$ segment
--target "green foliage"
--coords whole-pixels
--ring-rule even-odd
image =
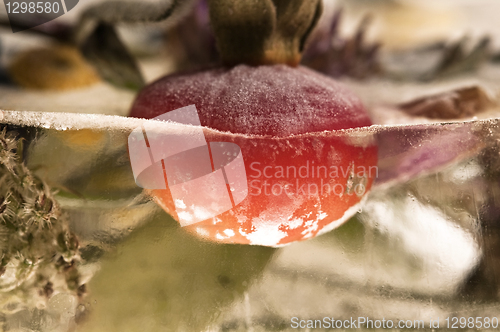
[[[289,1],[273,0],[254,0],[246,1],[224,0],[211,0],[209,3],[211,24],[215,34],[219,51],[224,62],[228,64],[234,64],[245,63],[254,65],[259,64],[285,63],[291,65],[297,65],[300,61],[301,55],[307,38],[318,21],[322,11],[322,2],[298,0]]]

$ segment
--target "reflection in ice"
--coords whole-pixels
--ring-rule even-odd
[[[449,295],[456,291],[466,277],[478,262],[480,251],[478,245],[470,233],[456,225],[450,217],[445,215],[442,210],[432,205],[427,205],[421,202],[410,192],[402,190],[398,192],[379,194],[374,193],[364,208],[360,217],[366,227],[371,229],[375,236],[381,236],[386,238],[383,252],[379,252],[380,257],[372,262],[373,274],[369,279],[381,285],[386,284],[396,288],[410,289],[414,292],[432,294]],[[402,269],[394,271],[390,269],[395,264],[403,264]]]

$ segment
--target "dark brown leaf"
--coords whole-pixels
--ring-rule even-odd
[[[103,78],[113,84],[122,87],[138,90],[144,85],[144,80],[134,58],[130,54],[119,38],[113,26],[106,23],[100,23],[88,37],[80,46],[81,51],[85,57],[94,67]]]
[[[398,107],[410,115],[417,116],[421,116],[433,119],[459,119],[473,116],[478,113],[483,112],[496,104],[490,98],[484,90],[477,86],[472,86],[431,96],[427,96],[410,102],[399,105]]]
[[[113,25],[120,23],[138,23],[157,22],[178,17],[187,11],[194,2],[193,0],[173,0],[166,5],[161,2],[156,3],[142,2],[128,2],[114,1],[102,2],[87,9],[83,14],[75,32],[76,41],[87,60],[92,63],[102,77],[113,84],[122,87],[133,89],[140,89],[144,84],[144,80],[135,61],[117,35]]]

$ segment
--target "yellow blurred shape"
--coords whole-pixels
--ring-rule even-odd
[[[449,38],[458,22],[459,16],[456,11],[448,7],[422,3],[415,4],[409,3],[400,3],[400,4],[387,7],[377,15],[377,23],[379,31],[379,38],[386,47],[393,48],[397,48],[412,47],[417,45],[435,42]]]
[[[59,137],[63,142],[69,146],[75,146],[81,148],[87,149],[93,147],[98,147],[101,143],[105,136],[104,132],[91,130],[92,129],[81,129],[77,130],[69,130],[58,132]]]
[[[100,78],[91,65],[87,63],[79,51],[76,47],[66,46],[55,46],[51,48],[46,48],[32,49],[21,53],[13,60],[9,68],[10,75],[14,81],[23,87],[31,89],[48,90],[66,90],[89,86],[100,81]]]

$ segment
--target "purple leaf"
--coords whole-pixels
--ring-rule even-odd
[[[387,184],[394,181],[399,182],[406,181],[425,173],[429,173],[445,167],[450,164],[469,157],[475,153],[483,146],[484,132],[490,125],[489,121],[479,121],[475,122],[448,123],[432,124],[386,126],[380,127],[376,136],[379,148],[379,175],[377,185]]]

